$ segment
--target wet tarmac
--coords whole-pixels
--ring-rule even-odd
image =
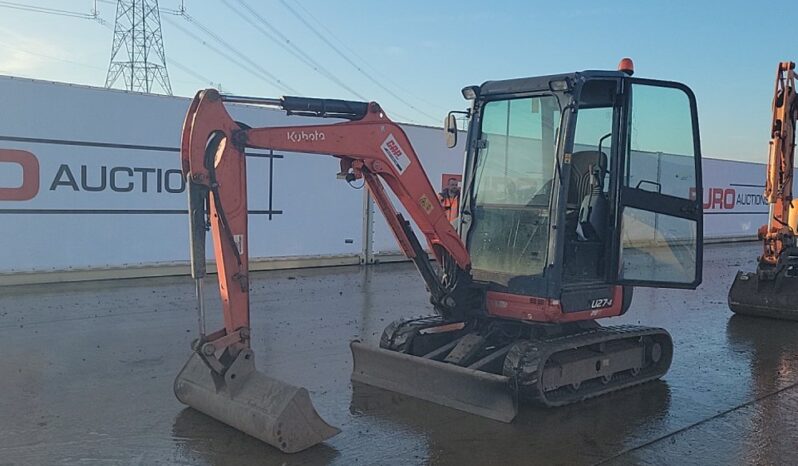
[[[351,386],[349,340],[356,338],[376,342],[384,326],[396,318],[430,313],[424,288],[410,264],[253,273],[252,281],[253,345],[260,371],[308,389],[320,414],[343,432],[324,444],[295,455],[284,454],[180,404],[173,395],[171,382],[187,358],[196,325],[192,281],[185,277],[0,288],[0,394],[0,465],[54,464],[355,465],[667,464],[798,464],[794,457],[798,434],[798,323],[732,316],[726,305],[726,293],[737,268],[753,269],[759,244],[709,245],[705,252],[704,283],[698,291],[636,289],[631,311],[621,318],[605,320],[603,324],[637,323],[667,328],[675,339],[673,367],[663,380],[561,409],[524,408],[514,424],[503,424],[370,388]],[[209,291],[208,309],[218,309],[218,299]],[[212,324],[217,324],[221,316],[211,313]]]

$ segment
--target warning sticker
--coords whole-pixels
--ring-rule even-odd
[[[238,235],[233,235],[233,238],[237,249],[240,255],[244,253],[243,248],[243,235],[237,234]]]
[[[433,204],[430,201],[426,195],[422,195],[419,200],[419,204],[422,208],[428,215],[432,212],[433,208]]]
[[[400,174],[403,173],[410,164],[410,160],[400,146],[392,134],[390,134],[381,145],[381,148],[387,157]]]

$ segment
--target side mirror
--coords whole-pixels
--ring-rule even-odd
[[[450,112],[447,116],[444,121],[444,128],[447,148],[454,148],[457,144],[458,131],[457,124],[455,114]]]

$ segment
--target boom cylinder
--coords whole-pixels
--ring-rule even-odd
[[[347,119],[352,120],[361,120],[368,112],[369,102],[343,100],[289,96],[284,96],[280,98],[267,98],[231,95],[223,95],[222,100],[226,102],[276,107],[283,109],[289,114]]]
[[[186,183],[189,201],[189,221],[190,233],[189,238],[190,248],[191,274],[195,282],[195,290],[197,302],[199,338],[204,338],[206,334],[203,281],[206,274],[206,263],[205,242],[206,234],[205,221],[206,213],[205,204],[207,196],[207,189],[194,183],[189,178]]]

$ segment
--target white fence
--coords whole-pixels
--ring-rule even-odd
[[[178,145],[182,119],[191,100],[0,76],[0,238],[0,283],[17,283],[21,277],[44,272],[83,271],[101,271],[176,266],[184,270],[188,259],[186,197],[179,169]],[[272,154],[254,151],[247,161],[250,204],[250,253],[255,259],[344,257],[356,262],[363,254],[363,192],[335,178],[339,162],[331,157],[285,153]],[[766,206],[761,198],[765,165],[708,159],[704,163],[705,237],[712,238],[752,237],[766,218]],[[461,173],[463,148],[446,149],[440,129],[404,125],[435,187],[439,186],[442,173]],[[317,123],[317,119],[285,116],[281,111],[232,104],[233,117],[252,126]],[[399,250],[380,213],[374,215],[373,252],[387,253]]]
[[[5,244],[0,250],[0,274],[123,268],[183,264],[188,260],[185,186],[180,174],[179,141],[181,125],[191,99],[149,95],[0,76],[0,162],[0,198],[0,232]],[[338,256],[359,257],[363,251],[363,192],[335,178],[340,166],[336,158],[313,155],[254,151],[248,159],[248,180],[250,204],[250,252],[256,263],[259,258]],[[408,125],[404,126],[436,187],[443,173],[462,172],[462,149],[447,150],[440,129]],[[231,105],[233,117],[252,126],[314,124],[320,119],[286,116],[284,112],[242,105]],[[384,220],[378,214],[374,216],[373,249],[378,252],[398,250]]]

